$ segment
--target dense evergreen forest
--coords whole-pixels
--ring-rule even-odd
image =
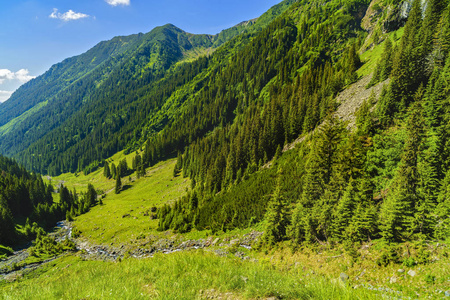
[[[196,183],[192,192],[171,207],[167,206],[160,210],[160,230],[173,229],[186,232],[194,227],[198,229],[226,230],[236,227],[244,228],[264,219],[266,228],[262,244],[271,245],[283,240],[291,240],[293,244],[332,242],[360,242],[378,238],[396,242],[414,239],[445,238],[450,232],[448,184],[449,177],[448,160],[449,156],[448,83],[450,63],[449,48],[450,7],[446,1],[428,1],[425,10],[421,6],[421,0],[413,2],[401,41],[394,46],[388,36],[385,42],[384,52],[377,67],[371,84],[390,77],[390,84],[384,90],[379,100],[372,98],[361,107],[357,117],[357,129],[350,131],[332,113],[335,107],[333,99],[337,92],[356,79],[354,71],[361,64],[355,52],[364,34],[351,27],[354,23],[347,21],[344,27],[334,32],[326,29],[327,22],[338,16],[351,19],[353,10],[366,3],[352,2],[337,14],[330,1],[311,16],[323,16],[324,25],[319,18],[308,18],[309,24],[300,22],[300,33],[305,33],[305,26],[311,26],[306,39],[298,35],[291,45],[294,55],[289,54],[289,44],[282,47],[264,47],[267,51],[281,49],[285,51],[268,84],[267,97],[247,102],[253,91],[233,94],[233,113],[243,110],[228,126],[213,109],[208,112],[216,122],[215,129],[205,137],[183,145],[190,145],[178,156],[179,168]],[[275,33],[290,32],[289,19],[279,18],[257,37],[253,42]],[[282,147],[299,135],[312,130],[323,121],[322,125],[291,153],[286,153],[280,159]],[[309,53],[302,54],[301,49],[320,49],[321,43],[326,43],[330,56],[322,54],[305,68],[299,70]],[[345,32],[349,34],[342,45],[335,43],[336,50],[328,42],[339,40],[333,33],[341,35]],[[263,167],[273,155],[276,164],[269,169]],[[235,81],[246,87],[245,76]],[[233,90],[228,84],[227,94],[232,94]],[[199,118],[204,126],[208,118]],[[246,70],[245,64],[236,70]],[[319,30],[316,36],[313,29]],[[247,55],[242,60],[252,57]]]
[[[294,248],[305,244],[342,242],[357,243],[380,238],[393,242],[421,239],[441,239],[450,235],[449,107],[450,49],[450,3],[445,0],[411,1],[406,23],[391,21],[406,1],[375,0],[377,8],[368,0],[285,1],[259,19],[212,36],[192,36],[169,24],[148,34],[145,46],[118,54],[66,89],[62,101],[50,103],[10,132],[29,135],[42,129],[39,124],[30,125],[38,118],[55,117],[40,134],[25,144],[16,140],[6,130],[0,140],[2,151],[8,150],[28,168],[46,174],[83,171],[87,173],[102,166],[105,177],[117,179],[116,193],[120,192],[121,178],[136,170],[137,177],[145,176],[145,169],[168,157],[178,157],[173,176],[191,177],[192,187],[188,194],[173,205],[166,205],[158,209],[159,230],[189,231],[193,228],[215,232],[247,227],[262,221],[266,229],[260,246],[270,247],[281,241],[290,241]],[[349,128],[334,113],[338,106],[335,96],[359,79],[357,71],[362,65],[360,54],[369,39],[373,44],[384,43],[384,49],[368,86],[390,79],[378,98],[374,95],[359,108],[355,127]],[[49,202],[48,186],[42,185],[42,201],[30,196],[24,211],[19,211],[5,194],[1,203],[3,220],[12,229],[13,217],[28,217],[32,220],[46,220],[43,215],[77,215],[94,203],[81,204],[74,191],[56,205]],[[137,152],[130,170],[126,164],[110,165],[104,161],[123,148],[128,153]],[[360,26],[369,5],[381,14],[371,35]],[[15,181],[42,181],[37,175],[15,175],[7,172]],[[186,59],[191,49],[215,49],[191,60]],[[305,138],[292,150],[283,152],[284,148],[299,137]],[[387,34],[404,26],[398,39]],[[5,242],[15,231],[5,229]],[[67,112],[66,107],[76,108],[77,113]]]
[[[180,63],[192,57],[198,57],[197,53],[208,53],[241,33],[245,36],[235,40],[227,49],[223,49],[223,57],[236,46],[247,42],[247,37],[262,29],[295,1],[287,0],[274,7],[255,22],[244,23],[223,31],[216,35],[195,35],[187,33],[170,24],[156,28],[149,33],[115,38],[110,41],[102,42],[84,54],[66,60],[54,66],[43,75],[21,87],[8,101],[0,106],[0,153],[14,157],[28,169],[44,174],[56,175],[65,172],[90,171],[100,165],[102,160],[125,148],[132,149],[138,147],[150,136],[161,130],[165,123],[166,116],[161,117],[159,113],[168,99],[175,91],[189,82],[207,66],[206,58],[186,64]],[[158,123],[152,126],[148,125],[149,119]]]
[[[0,157],[0,245],[16,245],[28,240],[35,238],[41,227],[48,229],[56,225],[56,222],[74,217],[88,211],[90,207],[98,203],[96,189],[89,184],[87,192],[80,195],[75,191],[70,191],[62,185],[59,188],[59,201],[55,203],[53,199],[54,187],[50,184],[46,184],[39,174],[29,172],[24,168],[18,165],[14,160],[1,156]],[[23,228],[19,232],[16,228],[16,224],[21,224]]]

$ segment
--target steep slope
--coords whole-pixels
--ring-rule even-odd
[[[94,167],[101,160],[132,144],[143,143],[147,137],[146,132],[142,138],[138,131],[150,114],[157,112],[166,99],[179,85],[187,82],[205,67],[205,60],[196,61],[190,66],[175,64],[200,53],[210,52],[235,36],[240,34],[244,30],[247,36],[264,28],[269,22],[288,7],[292,0],[287,0],[269,11],[261,19],[242,24],[214,36],[189,34],[171,25],[156,28],[149,33],[117,38],[101,43],[83,55],[69,59],[53,67],[46,73],[19,89],[8,102],[0,106],[0,114],[4,117],[0,127],[0,152],[9,155],[13,155],[30,168],[45,173],[56,173],[81,170],[93,163]],[[83,158],[75,158],[68,152],[85,153],[88,148],[91,152]],[[84,146],[71,147],[86,139]],[[247,42],[243,39],[237,44]]]
[[[38,103],[46,102],[48,103],[18,124],[4,132],[0,139],[1,151],[9,155],[19,152],[75,115],[88,104],[92,104],[98,100],[90,96],[95,92],[113,88],[107,85],[111,79],[119,85],[123,86],[139,79],[143,85],[152,81],[157,78],[172,65],[183,57],[183,52],[196,47],[211,45],[210,36],[204,36],[194,37],[171,25],[167,25],[155,29],[146,35],[142,34],[124,38],[116,38],[111,41],[102,43],[81,56],[69,59],[60,64],[53,67],[43,75],[19,90],[2,109],[5,118],[4,122]],[[10,106],[17,107],[17,112],[10,110]]]
[[[366,7],[367,3],[349,2],[347,7],[340,8],[340,3],[331,1],[320,7],[315,22],[308,18],[309,30],[299,32],[312,40],[298,38],[290,47],[297,50],[302,43],[308,43],[307,56],[325,43],[326,47],[306,70],[292,63],[286,72],[282,65],[268,84],[269,93],[252,94],[252,89],[240,94],[239,82],[246,86],[245,77],[233,81],[237,92],[223,102],[236,104],[231,108],[235,116],[232,123],[223,122],[216,106],[219,96],[211,105],[207,96],[203,98],[204,119],[191,112],[190,124],[199,124],[197,128],[203,129],[207,120],[211,120],[207,133],[193,142],[186,143],[191,137],[180,125],[163,132],[165,138],[150,144],[157,147],[181,137],[188,146],[182,155],[178,155],[179,168],[196,183],[194,190],[172,206],[164,206],[160,211],[159,230],[189,231],[194,228],[221,232],[263,221],[265,231],[260,244],[266,248],[287,240],[294,248],[312,245],[354,244],[378,239],[387,244],[386,252],[377,263],[381,266],[400,261],[397,243],[413,241],[423,247],[424,240],[446,239],[450,236],[449,201],[450,164],[448,98],[450,62],[450,3],[428,0],[425,11],[418,0],[413,5],[398,43],[388,34],[383,34],[383,52],[378,57],[373,79],[369,82],[368,77],[353,85],[358,78],[356,70],[361,65],[355,54],[356,48],[366,43],[365,38],[374,39],[352,27],[360,7]],[[345,100],[337,110],[339,118],[357,123],[353,132],[346,129],[344,123],[334,116],[339,100],[352,98],[358,92],[359,99]],[[294,150],[282,153],[282,147],[300,134],[307,136]],[[266,34],[280,33],[287,28],[276,21],[267,28]],[[401,258],[405,264],[421,255],[419,246],[416,253]],[[343,26],[335,31],[326,27],[328,21]],[[261,168],[273,155],[275,160],[271,168]],[[341,51],[337,41],[346,41],[347,51]],[[358,34],[359,43],[352,45],[352,34]],[[254,96],[251,101],[260,102],[253,106],[247,99]],[[333,68],[328,67],[328,61],[333,61]],[[226,92],[234,91],[230,84]],[[272,59],[271,52],[265,58]],[[315,129],[315,134],[306,134]],[[370,97],[371,88],[375,93]]]
[[[38,103],[54,98],[65,89],[76,81],[84,77],[88,74],[127,50],[136,46],[137,41],[142,39],[142,35],[134,35],[126,37],[117,37],[110,41],[100,43],[82,55],[66,59],[66,60],[53,66],[44,74],[24,85],[13,94],[9,100],[0,106],[0,126],[6,124],[12,119],[20,115]]]

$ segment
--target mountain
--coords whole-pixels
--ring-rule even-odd
[[[130,45],[105,47],[114,54],[87,73],[77,62],[60,69],[82,76],[57,88],[59,92],[13,119],[1,128],[0,150],[14,157],[30,169],[46,174],[83,171],[87,173],[100,167],[109,168],[107,159],[119,151],[135,154],[133,170],[143,174],[142,170],[170,157],[178,157],[173,176],[181,174],[191,179],[191,191],[174,204],[159,207],[159,230],[189,231],[193,229],[217,232],[247,227],[264,220],[265,232],[261,242],[268,247],[287,239],[294,245],[338,242],[353,243],[382,238],[387,241],[396,242],[427,238],[442,238],[448,235],[448,190],[450,157],[448,142],[448,90],[450,5],[445,1],[315,0],[316,1],[284,1],[257,20],[242,23],[215,36],[189,34],[171,25],[160,27],[147,34],[129,37]],[[17,92],[44,93],[43,75]],[[73,61],[92,61],[98,47],[91,55]],[[22,99],[15,95],[11,100],[21,104]],[[41,81],[40,90],[31,87]],[[105,45],[119,43],[117,38]],[[350,124],[340,120],[343,115]]]
[[[141,85],[146,84],[157,78],[175,62],[181,59],[185,52],[202,47],[210,47],[212,43],[210,35],[198,36],[190,35],[171,25],[156,28],[150,33],[115,38],[107,42],[102,42],[84,54],[64,61],[54,66],[46,73],[25,85],[12,95],[11,99],[0,107],[0,111],[2,130],[1,144],[2,152],[9,155],[19,152],[65,122],[76,114],[87,105],[96,101],[89,98],[92,93],[112,88],[106,84],[126,85],[126,82],[113,82],[117,76],[125,76],[125,73],[132,76],[127,78],[129,81],[139,79]],[[28,113],[27,118],[14,123],[14,118]],[[16,136],[21,136],[22,142],[15,140]],[[35,111],[29,113],[30,109]]]
[[[53,151],[58,155],[68,150],[72,146],[85,138],[93,128],[98,129],[99,123],[114,124],[106,131],[114,133],[122,129],[124,123],[129,122],[128,110],[131,103],[148,101],[145,106],[151,106],[151,110],[157,111],[165,100],[159,95],[154,96],[152,100],[141,98],[150,91],[155,92],[155,85],[160,86],[162,78],[171,74],[178,76],[173,70],[180,67],[178,62],[192,60],[201,55],[209,53],[236,35],[258,31],[285,9],[292,1],[285,1],[261,17],[261,21],[257,20],[241,24],[215,35],[197,35],[189,34],[171,25],[159,27],[146,34],[139,34],[126,37],[117,37],[109,41],[102,42],[82,55],[68,59],[52,67],[49,71],[21,87],[8,101],[0,106],[0,152],[10,156],[14,156],[29,168],[52,174],[83,169],[94,160],[90,159],[61,164],[51,165],[52,157],[42,160],[35,155],[35,151],[48,153]],[[128,144],[115,140],[113,145],[95,156],[95,160],[103,160]],[[95,115],[95,120],[89,123],[84,122],[85,115]],[[59,137],[70,129],[70,135],[65,135],[63,140],[53,141],[54,136]],[[147,107],[142,110],[144,120],[150,112]],[[108,143],[101,139],[98,143]],[[134,127],[144,124],[138,123]]]

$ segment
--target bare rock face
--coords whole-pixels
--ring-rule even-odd
[[[389,32],[394,31],[405,25],[410,13],[412,6],[413,0],[405,0],[404,2],[397,6],[390,9],[386,20],[384,23],[384,31]],[[429,0],[421,0],[422,12],[423,16],[425,14],[426,8]]]
[[[376,21],[380,14],[381,15],[383,11],[383,7],[379,5],[383,2],[380,0],[372,0],[362,20],[361,25],[362,28],[370,33],[371,32],[372,32],[375,27]]]

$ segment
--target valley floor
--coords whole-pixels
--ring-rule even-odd
[[[384,245],[377,241],[352,250],[337,246],[322,245],[293,251],[287,243],[276,250],[263,252],[250,249],[260,235],[261,227],[212,235],[209,231],[183,234],[156,231],[157,221],[151,217],[151,207],[172,201],[188,190],[189,182],[180,176],[174,178],[172,172],[175,161],[171,160],[152,167],[144,178],[136,179],[132,175],[127,183],[128,188],[117,195],[112,192],[113,181],[104,179],[100,171],[86,176],[64,175],[52,181],[62,181],[71,188],[93,183],[107,191],[104,204],[93,208],[90,212],[77,218],[73,223],[63,223],[63,231],[72,233],[72,227],[81,232],[81,236],[75,239],[78,251],[64,254],[41,265],[36,265],[6,274],[0,278],[0,299],[222,299],[396,299],[441,298],[449,295],[450,275],[450,264],[448,259],[449,243],[428,243],[427,250],[431,257],[428,263],[408,266],[393,264],[378,266]],[[115,159],[129,158],[120,153]],[[404,245],[404,251],[408,251],[408,245]]]

